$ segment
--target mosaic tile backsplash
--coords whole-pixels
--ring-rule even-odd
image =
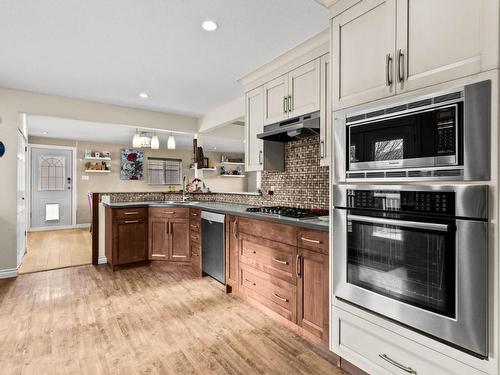
[[[204,201],[213,201],[251,205],[281,205],[305,208],[329,208],[329,167],[320,167],[319,137],[312,137],[285,144],[285,172],[263,172],[261,180],[262,190],[262,195],[230,194],[219,193],[201,194],[188,194],[191,200]],[[132,193],[102,193],[110,196],[111,202],[148,201],[154,201],[177,200],[181,199],[181,193],[158,192],[136,192]],[[269,194],[273,187],[273,194]]]

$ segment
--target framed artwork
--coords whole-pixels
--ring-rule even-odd
[[[121,149],[120,156],[120,180],[144,180],[144,156],[143,151],[134,149]]]

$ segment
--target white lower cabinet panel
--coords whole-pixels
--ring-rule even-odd
[[[333,351],[358,367],[372,375],[384,375],[388,374],[405,375],[411,374],[416,375],[483,375],[486,374],[416,342],[408,339],[393,332],[334,306],[332,315],[333,321]]]

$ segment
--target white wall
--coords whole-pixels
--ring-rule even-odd
[[[0,88],[0,139],[6,147],[6,153],[0,160],[0,172],[2,176],[2,195],[0,201],[0,277],[16,276],[16,223],[17,219],[16,208],[16,189],[17,171],[16,164],[17,142],[17,129],[23,127],[21,116],[24,113],[60,117],[88,121],[113,123],[140,127],[182,131],[195,133],[198,128],[197,118],[192,117],[130,108],[112,105],[15,90]]]

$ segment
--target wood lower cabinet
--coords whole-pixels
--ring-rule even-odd
[[[298,263],[297,268],[299,270],[297,279],[298,289],[297,309],[298,325],[327,344],[329,332],[328,329],[329,312],[328,305],[328,282],[329,278],[328,271],[328,255],[319,252],[298,248],[297,259]]]
[[[190,229],[190,251],[192,268],[195,274],[201,277],[202,275],[202,264],[201,241],[201,210],[191,208],[189,216],[190,217],[190,221],[189,225]]]
[[[170,231],[169,258],[171,261],[184,262],[188,262],[191,260],[190,241],[190,237],[189,220],[178,219],[180,220],[171,220],[169,223],[170,227]]]
[[[114,209],[107,207],[105,215],[105,228],[106,232],[105,237],[105,252],[108,262],[113,269],[117,265],[122,265],[131,263],[144,261],[148,259],[148,221],[147,210],[143,209]]]
[[[168,220],[160,218],[149,218],[149,258],[152,260],[167,260],[168,256],[169,244],[168,233],[169,229],[168,227],[169,223]]]
[[[226,268],[225,272],[226,280],[226,287],[229,292],[234,291],[238,291],[239,277],[239,245],[238,222],[238,216],[226,216],[226,242],[225,246]]]

